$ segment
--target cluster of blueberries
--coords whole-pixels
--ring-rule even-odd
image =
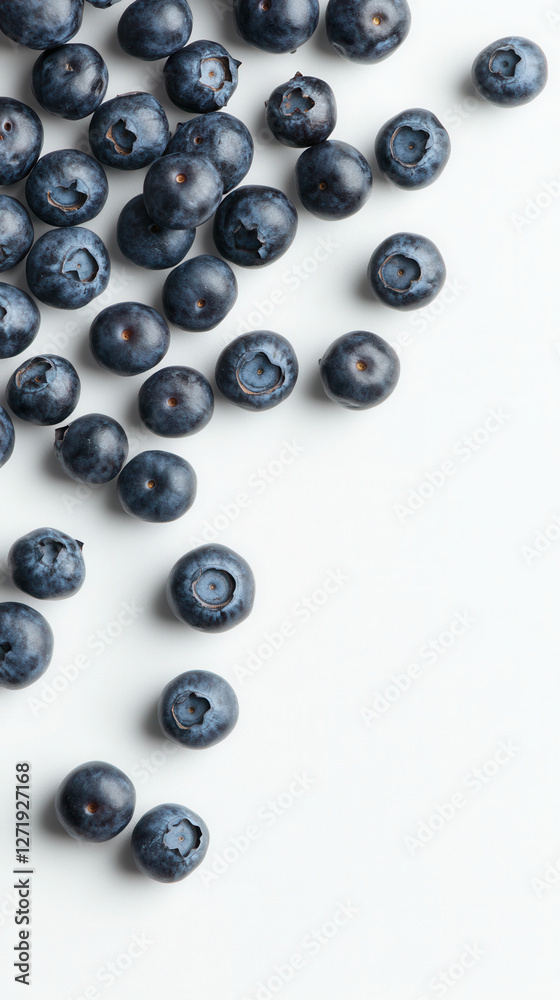
[[[111,263],[103,240],[82,225],[100,214],[109,193],[106,166],[123,170],[147,168],[142,192],[124,206],[117,223],[117,243],[123,255],[139,268],[170,269],[162,290],[163,313],[138,302],[121,302],[102,309],[88,332],[91,354],[101,368],[123,377],[149,372],[163,360],[170,344],[169,323],[188,331],[210,330],[225,319],[237,300],[237,281],[231,265],[257,267],[273,263],[289,249],[297,233],[298,211],[282,190],[241,183],[253,162],[254,142],[244,123],[223,110],[237,86],[240,63],[220,44],[204,39],[189,44],[193,20],[188,0],[133,0],[118,23],[118,41],[126,54],[144,60],[166,59],[162,79],[171,102],[197,117],[179,125],[172,138],[164,108],[151,93],[131,93],[105,101],[109,73],[101,54],[89,45],[69,42],[80,27],[85,0],[12,0],[0,8],[0,30],[16,42],[41,51],[32,71],[32,90],[44,111],[73,121],[90,116],[89,140],[93,156],[71,148],[41,156],[44,127],[34,110],[14,98],[0,98],[0,186],[26,179],[25,196],[31,213],[53,227],[36,241],[29,211],[15,198],[0,194],[0,272],[26,259],[27,292],[0,281],[0,359],[25,352],[37,335],[41,318],[33,297],[55,308],[78,309],[102,293],[109,282]],[[24,360],[7,382],[7,407],[21,420],[54,427],[54,451],[64,472],[79,483],[98,484],[115,481],[123,511],[142,520],[165,523],[183,515],[195,501],[197,482],[193,466],[177,455],[154,448],[129,460],[125,429],[112,417],[94,412],[68,422],[80,399],[80,378],[71,362],[54,354]],[[363,207],[371,194],[372,172],[364,155],[350,144],[330,138],[337,121],[336,97],[325,80],[298,74],[275,89],[266,103],[266,124],[278,142],[303,150],[295,167],[297,195],[305,209],[322,220],[344,220]],[[177,618],[194,628],[213,633],[234,627],[251,613],[256,585],[250,566],[236,552],[218,544],[200,546],[180,558],[169,574],[166,597]],[[220,353],[215,370],[217,389],[233,404],[256,411],[275,407],[291,393],[298,377],[298,360],[290,342],[273,331],[258,331],[237,338]],[[60,787],[56,805],[61,823],[72,836],[98,842],[115,837],[131,820],[135,803],[134,785],[119,769],[96,760],[73,770]],[[390,345],[371,331],[354,331],[337,338],[318,363],[326,396],[349,408],[368,409],[388,398],[399,380],[399,359]],[[237,696],[223,678],[205,671],[189,671],[169,683],[161,697],[157,714],[164,734],[184,746],[205,747],[222,740],[237,723]],[[415,309],[430,303],[445,284],[446,266],[436,244],[422,235],[400,232],[385,239],[371,255],[367,274],[374,297],[394,309]],[[439,177],[450,157],[449,134],[432,112],[414,107],[393,117],[380,129],[374,147],[381,174],[402,189],[427,187]],[[328,0],[325,29],[334,51],[352,62],[375,63],[391,54],[406,38],[412,21],[407,0]],[[193,811],[170,803],[151,809],[132,833],[133,855],[140,870],[162,882],[182,879],[204,858],[209,830]],[[183,366],[168,366],[151,373],[137,394],[140,419],[154,435],[173,438],[201,431],[213,415],[214,399],[210,383],[199,371]],[[54,528],[40,528],[15,541],[8,556],[12,583],[35,599],[65,598],[79,590],[86,576],[81,542]],[[475,59],[472,75],[478,94],[498,106],[515,107],[534,99],[547,83],[547,60],[538,45],[521,37],[506,37],[489,46]],[[19,602],[0,603],[0,686],[20,688],[40,678],[52,658],[54,636],[41,613]],[[319,22],[318,0],[234,0],[233,13],[239,35],[249,44],[271,53],[294,51],[311,37]],[[213,217],[213,238],[220,257],[206,254],[185,260],[199,226]],[[13,453],[15,434],[11,415],[0,406],[0,467]],[[108,7],[119,0],[89,0],[95,7]]]

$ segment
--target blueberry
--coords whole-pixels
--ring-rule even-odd
[[[53,633],[46,619],[36,610],[24,604],[13,602],[0,603],[0,687],[13,688],[25,687],[37,680],[46,670],[52,658],[53,648]]]
[[[329,42],[337,53],[349,60],[361,63],[375,63],[389,56],[406,38],[410,30],[411,18],[410,10],[407,0],[329,0],[326,11],[326,29]]]
[[[234,0],[233,7],[236,27],[240,35],[248,44],[272,53],[282,53],[293,52],[307,41],[313,34],[318,26],[319,16],[319,0]]]
[[[119,500],[123,508],[128,514],[146,521],[160,523],[172,521],[182,516],[193,504],[196,496],[197,482],[196,475],[191,465],[180,456],[167,452],[156,450],[149,450],[136,455],[123,469],[119,476],[117,487]]]
[[[39,599],[61,599],[73,596],[81,587],[85,578],[85,566],[82,553],[82,543],[64,533],[52,528],[41,528],[30,532],[14,542],[8,554],[8,567],[11,578],[16,587],[32,597]]]
[[[330,140],[307,148],[298,159],[295,170],[296,184],[298,195],[304,207],[310,212],[320,218],[327,220],[338,220],[347,218],[361,209],[370,197],[372,185],[372,174],[367,160],[357,149],[347,143],[336,140]]]
[[[205,670],[191,670],[178,676],[165,686],[158,703],[158,720],[164,735],[181,746],[197,749],[215,745],[227,737],[238,721],[239,709],[237,697],[232,687],[223,677]]]
[[[242,121],[225,112],[211,112],[205,115],[200,115],[185,123],[180,123],[168,146],[168,153],[190,152],[205,156],[215,165],[222,179],[224,193],[228,192],[244,178],[252,164],[254,149],[253,141],[249,131]]]
[[[119,21],[117,31],[119,44],[127,54],[145,60],[152,61],[166,57],[185,46],[189,39],[192,29],[192,13],[187,0],[136,0],[126,8]]]
[[[100,413],[91,413],[76,419],[66,426],[55,429],[55,454],[66,474],[77,482],[97,485],[111,481],[118,475],[128,456],[128,441],[125,431],[115,419]]]
[[[77,309],[87,304],[104,291],[109,281],[111,265],[108,251],[101,239],[92,230],[82,227],[49,230],[36,241],[26,261],[26,275],[30,290],[40,301],[60,309]]]
[[[47,426],[56,424],[66,419],[75,409],[79,400],[81,391],[80,380],[74,367],[68,360],[56,355],[42,355],[28,359],[14,372],[7,385],[6,397],[9,407],[19,418],[31,423]]]
[[[143,196],[139,195],[129,201],[120,213],[117,225],[117,242],[122,254],[133,263],[138,266],[150,269],[165,269],[175,266],[185,257],[193,243],[196,229],[174,230],[160,226],[151,219],[146,210]]]
[[[0,468],[7,462],[12,455],[15,443],[15,433],[13,423],[9,415],[5,409],[0,406]]]
[[[64,43],[74,36],[81,26],[83,13],[83,0],[8,0],[0,6],[0,30],[15,42],[33,49],[48,49]]]
[[[281,335],[268,331],[258,331],[237,338],[224,348],[217,361],[215,375],[218,389],[230,401],[247,410],[260,410],[272,408],[288,397],[294,389],[298,375],[298,362],[292,345]]]
[[[221,203],[216,213],[213,228],[213,239],[220,254],[233,263],[247,267],[261,266],[271,263],[279,258],[289,249],[296,235],[298,218],[296,208],[283,192],[274,188],[257,185],[248,185],[233,190]]]
[[[332,400],[350,409],[368,409],[384,401],[395,389],[400,373],[400,362],[394,349],[380,337],[372,333],[364,331],[353,331],[342,336],[333,342],[320,361],[320,372],[326,394]]]
[[[0,273],[10,269],[20,262],[28,253],[33,243],[34,233],[32,222],[26,209],[16,198],[0,194]]]
[[[159,882],[168,883],[180,881],[190,874],[203,860],[207,852],[209,841],[209,833],[206,824],[194,811],[177,804],[166,803],[153,808],[143,815],[136,825],[132,833],[131,846],[134,862],[142,873]]]
[[[11,185],[26,176],[38,158],[42,147],[44,134],[41,122],[35,111],[18,100],[2,97],[0,101],[0,185]]]
[[[245,620],[252,610],[255,593],[255,581],[251,568],[243,558],[227,547],[217,544],[209,544],[193,549],[179,559],[172,569],[167,582],[167,599],[174,614],[183,622],[200,631],[218,633],[230,629]]]
[[[368,279],[375,296],[386,305],[399,309],[415,309],[425,306],[436,297],[445,283],[446,275],[446,267],[440,252],[433,242],[422,236],[409,233],[398,233],[388,238],[379,245],[372,255],[368,267]]]
[[[489,102],[504,107],[517,107],[530,102],[540,94],[546,85],[548,77],[547,59],[541,48],[535,43],[523,37],[510,36],[498,40],[483,50],[476,58],[472,70],[473,82],[479,94]]]
[[[170,339],[169,329],[162,316],[154,309],[138,302],[122,302],[110,306],[101,311],[94,320],[90,328],[89,341],[92,355],[100,366],[119,375],[130,376],[145,372],[159,363],[168,351]]]
[[[102,103],[108,84],[108,71],[104,60],[96,49],[84,43],[62,45],[41,54],[34,65],[32,73],[32,90],[37,101],[44,109],[54,115],[71,120],[82,119],[92,114]]]
[[[99,8],[105,9],[121,1],[119,0],[86,0],[93,6]]]
[[[212,389],[207,379],[199,372],[191,368],[179,366],[171,366],[162,369],[150,376],[140,388],[138,397],[140,418],[145,426],[154,433],[166,437],[178,437],[196,433],[207,425],[213,414],[214,400]]]
[[[205,222],[214,214],[223,194],[223,184],[218,170],[208,158],[188,153],[174,153],[160,158],[151,165],[145,177],[143,192],[146,210],[156,224],[172,229],[191,229]]]
[[[176,268],[168,275],[163,288],[163,308],[168,320],[182,329],[192,331],[209,330],[219,324],[234,306],[238,293],[237,281],[229,265],[220,259],[210,255],[202,255],[190,259]]]
[[[100,164],[86,153],[73,149],[64,149],[49,153],[42,157],[33,168],[26,182],[26,198],[30,208],[41,220],[53,226],[66,227],[79,225],[92,219],[100,213],[106,202],[108,194],[108,184],[105,172]]]
[[[57,816],[61,824],[68,834],[76,839],[94,842],[105,842],[117,836],[128,824],[133,816],[136,798],[134,786],[130,779],[117,767],[101,761],[92,761],[75,768],[66,777],[57,791],[55,803]]]
[[[157,99],[150,94],[141,92],[135,92],[116,97],[104,103],[95,112],[89,125],[89,139],[92,150],[97,159],[107,165],[123,170],[137,169],[146,166],[164,154],[169,138],[169,126],[165,111]]]
[[[163,74],[164,85],[170,100],[178,107],[188,112],[205,113],[218,110],[226,106],[238,84],[238,68],[241,64],[219,43],[204,39],[195,42],[172,54],[164,65]]]
[[[451,150],[448,132],[439,120],[430,112],[423,109],[415,108],[405,111],[387,121],[377,135],[375,146],[375,153],[379,168],[386,178],[401,188],[423,188],[434,182],[442,172],[448,162]]]
[[[0,359],[10,358],[19,354],[27,348],[34,340],[38,332],[40,324],[40,313],[33,299],[24,291],[12,285],[0,282]]]
[[[266,116],[268,127],[278,141],[293,147],[305,147],[326,141],[336,125],[337,113],[335,96],[329,85],[321,79],[296,73],[289,81],[275,88],[266,104]]]

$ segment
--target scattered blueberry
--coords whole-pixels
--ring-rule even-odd
[[[15,443],[15,433],[13,423],[9,415],[5,409],[0,406],[0,468],[7,462],[12,455]]]
[[[87,304],[104,291],[109,281],[111,265],[108,252],[102,240],[92,231],[82,226],[49,230],[36,241],[26,261],[26,275],[30,290],[40,301],[60,309],[77,309]]]
[[[547,59],[542,49],[535,43],[523,37],[509,36],[498,40],[483,50],[477,57],[473,65],[472,74],[473,82],[479,94],[489,102],[504,107],[517,107],[530,102],[540,94],[546,85],[548,77]]]
[[[41,528],[30,532],[14,542],[8,554],[8,567],[11,578],[16,587],[32,597],[39,599],[61,599],[73,596],[81,587],[85,578],[85,566],[82,553],[82,543],[55,529],[49,528]]]
[[[372,174],[367,160],[356,148],[347,143],[336,140],[331,140],[307,148],[299,157],[295,170],[296,185],[299,198],[307,210],[318,217],[327,220],[338,220],[347,218],[361,209],[370,197],[372,185]]]
[[[6,391],[7,404],[17,417],[31,423],[47,426],[56,424],[66,419],[75,409],[79,400],[81,388],[78,375],[73,365],[66,359],[56,355],[34,356],[24,362],[13,374],[8,383]]]
[[[203,39],[190,44],[171,55],[164,66],[163,75],[164,83],[169,99],[177,106],[183,110],[196,113],[205,113],[219,110],[227,105],[238,84],[238,68],[241,64],[219,43]]]
[[[329,41],[335,51],[346,59],[361,63],[375,63],[389,56],[406,38],[410,30],[411,18],[410,10],[407,0],[329,0],[326,11],[326,28]]]
[[[137,302],[122,302],[107,307],[98,314],[91,326],[89,336],[90,349],[95,360],[103,368],[123,376],[130,376],[148,371],[160,362],[168,351],[170,339],[169,329],[160,313],[151,307]]]
[[[151,219],[147,212],[143,196],[139,195],[129,201],[120,213],[117,225],[117,242],[122,254],[133,263],[138,266],[150,269],[165,269],[175,266],[185,257],[193,243],[196,229],[174,230],[160,226]]]
[[[173,521],[182,516],[193,504],[196,496],[197,482],[196,475],[191,465],[180,456],[159,450],[151,450],[140,453],[124,466],[119,476],[117,485],[118,497],[123,508],[128,514],[146,521],[160,523]]]
[[[33,225],[26,209],[18,200],[7,195],[0,194],[0,273],[10,269],[20,262],[28,253],[33,243],[34,233]]]
[[[330,136],[336,124],[337,112],[335,96],[330,86],[321,79],[296,73],[289,81],[275,88],[266,104],[266,117],[268,126],[275,138],[286,145],[294,147],[305,147],[323,142]]]
[[[375,152],[379,168],[386,178],[401,188],[423,188],[434,182],[442,172],[449,159],[451,148],[448,132],[439,120],[430,112],[423,109],[416,108],[405,111],[386,122],[376,137]]]
[[[57,428],[55,432],[55,454],[66,474],[77,482],[97,485],[108,482],[116,478],[126,461],[128,453],[128,441],[125,431],[115,419],[100,413],[91,413],[76,419],[66,426]]]
[[[84,43],[71,43],[43,52],[34,64],[32,75],[32,90],[37,101],[44,109],[54,115],[71,120],[79,120],[92,114],[102,103],[108,84],[108,71],[104,60],[96,49]]]
[[[233,7],[236,27],[240,35],[248,44],[271,53],[286,53],[295,51],[311,37],[317,28],[319,19],[319,0],[234,0]]]
[[[296,208],[283,192],[274,188],[257,185],[247,185],[234,190],[221,202],[215,216],[213,228],[213,239],[220,254],[233,263],[247,267],[262,266],[277,260],[289,249],[296,235],[298,218]]]
[[[24,291],[12,285],[0,282],[0,359],[10,358],[19,354],[27,348],[34,340],[38,332],[40,324],[40,313],[33,299]]]
[[[41,122],[35,111],[23,103],[12,98],[1,97],[0,102],[0,185],[11,185],[26,176],[38,158],[42,147],[44,134]]]
[[[193,549],[179,559],[172,569],[167,582],[167,600],[176,617],[193,628],[206,632],[222,632],[232,628],[247,618],[252,609],[255,595],[255,581],[251,568],[243,558],[224,545],[210,544]]]
[[[373,292],[380,301],[389,306],[400,309],[415,309],[425,306],[437,296],[444,284],[446,277],[446,267],[440,252],[433,242],[425,237],[409,233],[398,233],[388,238],[379,245],[372,255],[368,267],[368,279]]]
[[[49,153],[39,159],[27,179],[25,193],[30,208],[41,220],[53,226],[66,227],[79,225],[92,219],[100,213],[106,202],[108,194],[108,183],[104,168],[94,159],[85,153],[75,149],[64,149]]]
[[[209,841],[208,828],[202,819],[192,810],[177,804],[166,803],[153,808],[143,815],[136,825],[132,833],[131,846],[134,862],[142,873],[159,882],[167,883],[178,882],[190,874],[203,860],[207,852]]]
[[[121,1],[119,0],[87,0],[92,6],[105,9]]]
[[[104,103],[95,112],[89,125],[89,139],[92,150],[97,159],[103,163],[122,170],[131,170],[146,166],[164,154],[169,138],[169,125],[164,109],[156,98],[149,93],[136,92],[116,97]]]
[[[157,60],[168,56],[185,46],[189,39],[192,29],[192,13],[187,0],[136,0],[125,9],[121,16],[117,30],[119,43],[122,49],[131,56],[150,61]]]
[[[291,344],[281,335],[268,331],[258,331],[237,338],[224,348],[217,361],[215,375],[218,389],[230,401],[247,410],[260,410],[272,408],[288,397],[294,389],[299,371],[297,357]]]
[[[239,710],[238,699],[231,685],[222,677],[212,672],[201,670],[191,670],[180,675],[165,686],[158,703],[158,720],[164,735],[181,746],[192,748],[204,748],[217,744],[229,735],[238,721]]]
[[[151,165],[145,177],[143,190],[145,207],[155,223],[170,229],[191,229],[200,225],[214,214],[223,194],[223,184],[218,170],[208,158],[189,153],[174,153],[160,158]]]
[[[46,670],[52,658],[53,648],[53,633],[46,619],[36,610],[24,604],[13,602],[0,603],[0,687],[13,688],[25,687],[37,680]]]
[[[364,331],[356,331],[345,334],[334,341],[319,362],[321,376],[326,394],[332,400],[350,409],[368,409],[384,401],[395,389],[400,373],[400,362],[394,349],[380,337],[372,333]]]
[[[155,434],[165,437],[179,437],[198,432],[206,426],[213,414],[214,400],[212,389],[207,379],[199,372],[191,368],[179,366],[171,366],[159,370],[147,379],[140,389],[138,397],[140,418],[145,426]]]
[[[105,842],[117,836],[129,823],[134,813],[136,795],[133,783],[121,770],[114,766],[100,761],[92,761],[75,768],[69,773],[58,789],[55,802],[57,816],[61,824],[68,834],[76,839],[94,842]]]
[[[249,131],[242,121],[225,112],[211,112],[205,115],[200,115],[185,123],[180,123],[168,146],[168,153],[187,152],[205,156],[215,165],[222,179],[224,193],[228,192],[244,178],[252,164],[254,149],[253,140]]]
[[[201,255],[188,260],[175,269],[168,275],[163,288],[163,308],[166,316],[170,322],[182,329],[192,331],[209,330],[219,324],[234,306],[238,293],[237,282],[232,270],[227,263],[219,258],[209,255]]]
[[[83,0],[8,0],[0,5],[0,30],[15,42],[33,49],[48,49],[64,43],[75,35],[81,26],[83,13]]]

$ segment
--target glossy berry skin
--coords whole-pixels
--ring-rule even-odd
[[[104,164],[123,170],[133,170],[146,166],[164,154],[169,138],[169,125],[165,111],[157,99],[150,94],[141,92],[136,92],[116,97],[104,103],[95,112],[89,125],[89,141],[95,157]]]
[[[53,229],[48,231],[36,241],[26,261],[26,277],[31,292],[42,302],[60,309],[78,309],[90,302],[104,291],[109,281],[111,267],[108,251],[101,239],[89,229],[82,227],[70,227],[63,229]]]
[[[251,569],[246,560],[224,545],[210,544],[195,548],[180,558],[172,569],[167,582],[167,599],[172,610],[178,619],[195,629],[205,632],[219,633],[230,629],[245,620],[252,610],[255,593],[255,580]]]
[[[238,291],[237,281],[230,266],[219,258],[209,255],[201,255],[188,260],[175,269],[168,275],[163,288],[163,309],[168,320],[183,330],[194,331],[209,330],[218,325],[232,309],[237,299]]]
[[[376,63],[392,54],[405,39],[409,33],[411,21],[410,9],[407,0],[329,0],[326,12],[326,27],[328,39],[334,50],[348,60],[360,63]]]
[[[223,194],[223,184],[217,169],[208,158],[188,153],[167,154],[156,161],[150,166],[145,178],[143,192],[146,209],[154,222],[166,228],[175,229],[191,229],[205,222],[214,214]]]
[[[128,825],[134,813],[136,794],[132,781],[117,767],[101,761],[91,761],[76,768],[68,774],[57,791],[55,803],[57,817],[66,832],[75,839],[93,842],[103,842],[113,839]]]
[[[367,331],[353,331],[342,336],[333,342],[322,358],[319,363],[324,390],[330,399],[350,409],[369,409],[384,401],[394,390],[398,381],[400,372],[400,364],[398,356],[392,347],[380,337]]]
[[[328,139],[336,124],[337,116],[336,99],[330,86],[321,79],[296,73],[294,77],[274,90],[266,104],[266,118],[268,127],[277,140],[288,146],[300,148],[323,142]]]
[[[41,528],[30,532],[17,540],[11,547],[8,557],[8,568],[13,584],[25,593],[37,599],[62,599],[72,596],[81,588],[85,578],[85,566],[82,553],[82,543],[55,529],[49,528]]]
[[[0,282],[0,359],[10,358],[19,354],[31,345],[38,332],[40,324],[40,313],[33,299],[24,291],[10,284]]]
[[[73,365],[66,359],[56,355],[34,356],[22,363],[9,380],[6,390],[6,397],[9,407],[19,418],[31,423],[46,426],[54,425],[67,418],[75,409],[79,400],[81,388],[79,377]]]
[[[319,19],[319,0],[234,0],[233,7],[236,28],[241,36],[248,44],[271,53],[285,53],[295,51],[311,37],[317,28]]]
[[[126,461],[128,453],[128,441],[125,431],[116,420],[103,414],[91,413],[78,418],[68,425],[56,429],[55,434],[55,454],[66,474],[77,482],[97,485],[106,483],[116,478]]]
[[[386,122],[376,137],[375,154],[379,168],[387,179],[399,187],[407,189],[423,188],[433,183],[441,174],[449,160],[451,149],[449,134],[440,121],[430,112],[423,109],[416,108],[405,111]]]
[[[231,685],[222,677],[212,672],[201,670],[190,670],[178,676],[165,686],[158,703],[158,721],[164,735],[178,745],[195,749],[212,746],[220,742],[230,734],[238,721],[239,711],[238,699]]]
[[[166,803],[153,808],[143,815],[134,828],[131,840],[132,856],[137,867],[142,873],[159,882],[166,883],[178,882],[188,876],[204,859],[209,846],[209,833],[206,824],[194,811],[177,804]]]
[[[268,331],[258,331],[237,338],[224,348],[217,361],[215,375],[218,389],[229,401],[247,410],[257,411],[274,407],[288,397],[295,387],[299,369],[296,354],[291,344],[281,335]]]
[[[215,244],[221,255],[231,262],[246,267],[255,267],[267,265],[278,259],[289,249],[296,235],[298,218],[295,206],[283,192],[274,188],[257,185],[247,185],[233,190],[221,203],[214,218],[213,235]]]
[[[100,367],[122,376],[130,376],[145,372],[154,367],[163,359],[169,347],[170,338],[169,329],[160,313],[148,306],[137,302],[122,302],[109,306],[100,312],[90,327],[89,342],[92,355]]]
[[[10,185],[20,180],[27,175],[38,158],[42,147],[44,134],[42,124],[35,111],[23,103],[12,98],[0,97],[0,185]]]
[[[44,109],[54,115],[70,120],[79,120],[92,114],[102,103],[108,86],[108,70],[103,58],[95,48],[83,43],[70,43],[47,51],[41,54],[34,65],[32,73],[32,90],[37,101]]]
[[[201,39],[172,54],[164,65],[163,75],[164,83],[169,99],[182,110],[199,114],[215,111],[225,107],[238,85],[238,68],[241,64],[220,44],[211,40]]]
[[[107,177],[103,168],[95,159],[83,152],[73,149],[64,149],[49,153],[39,159],[27,179],[25,193],[29,206],[38,218],[52,226],[63,227],[77,226],[94,218],[100,213],[106,202],[108,194],[108,186]]]
[[[32,222],[26,209],[18,200],[7,195],[0,194],[0,273],[10,269],[20,262],[28,253],[33,243],[34,233]]]
[[[11,0],[0,5],[0,30],[15,42],[33,49],[49,49],[64,43],[74,36],[81,26],[83,13],[83,0]]]
[[[135,0],[124,11],[118,24],[117,34],[120,46],[127,54],[140,59],[151,61],[167,57],[187,44],[192,30],[192,13],[187,0]]]
[[[126,512],[145,521],[159,523],[170,522],[182,516],[192,505],[196,497],[197,479],[193,468],[186,460],[179,456],[165,451],[151,450],[140,453],[125,465],[119,476],[117,487],[119,501]]]
[[[138,266],[154,270],[165,269],[175,266],[185,257],[193,243],[196,229],[174,230],[160,226],[151,219],[146,210],[143,195],[139,195],[129,201],[120,213],[117,224],[117,243],[122,254],[130,261]]]
[[[430,303],[438,294],[445,283],[446,275],[446,267],[440,252],[432,241],[420,235],[408,233],[398,233],[388,238],[379,245],[373,253],[368,266],[368,279],[374,295],[384,304],[397,309],[417,309]]]
[[[15,433],[13,423],[9,415],[5,409],[0,406],[0,468],[4,466],[11,456],[13,452],[15,443]]]
[[[321,219],[330,220],[338,220],[348,218],[362,208],[370,197],[372,185],[372,174],[367,160],[356,148],[347,143],[336,140],[331,140],[312,146],[303,152],[297,162],[295,170],[296,185],[299,198],[306,209]]]
[[[168,146],[168,153],[185,152],[206,156],[216,167],[222,179],[224,195],[241,182],[249,170],[253,160],[254,148],[253,140],[249,131],[242,121],[225,112],[212,112],[205,115],[200,115],[190,121],[178,124],[177,129]]]
[[[24,604],[16,602],[0,602],[0,687],[15,689],[25,687],[33,683],[45,672],[52,658],[54,642],[52,630],[44,617],[36,610]]]
[[[547,83],[548,75],[547,59],[542,49],[535,43],[526,38],[515,36],[509,36],[498,40],[487,47],[475,59],[472,70],[472,77],[475,88],[484,99],[496,105],[508,108],[521,106],[535,99],[542,91]]]
[[[214,396],[209,382],[201,373],[191,368],[180,366],[169,366],[158,371],[148,378],[139,391],[138,399],[140,420],[148,429],[159,436],[168,437],[177,437],[186,436],[197,432],[204,428],[212,417],[214,406]]]

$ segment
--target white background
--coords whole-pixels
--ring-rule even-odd
[[[84,389],[76,415],[103,410],[125,423],[133,454],[148,447],[172,448],[192,462],[200,479],[197,503],[182,520],[165,526],[135,522],[119,509],[113,484],[88,493],[60,474],[52,454],[53,431],[18,423],[15,455],[2,471],[1,562],[16,537],[38,526],[53,525],[84,540],[87,582],[73,600],[40,606],[54,627],[57,648],[49,672],[33,688],[1,694],[0,947],[2,997],[21,996],[13,977],[12,885],[15,761],[30,760],[33,768],[33,989],[40,998],[188,996],[227,1000],[341,1000],[415,1000],[432,996],[554,1000],[558,997],[560,886],[542,887],[560,855],[559,599],[560,433],[560,334],[558,328],[558,230],[560,221],[558,127],[560,3],[556,0],[471,0],[467,7],[444,0],[412,0],[413,30],[398,52],[378,67],[351,66],[328,49],[323,26],[299,53],[274,57],[248,48],[236,38],[226,0],[193,0],[194,37],[216,38],[242,61],[239,86],[227,109],[247,122],[257,140],[249,182],[277,185],[294,197],[292,173],[298,152],[273,142],[263,129],[263,101],[297,70],[329,80],[339,101],[335,137],[355,144],[372,162],[375,134],[387,118],[409,106],[429,107],[448,126],[454,150],[438,183],[416,194],[391,188],[376,172],[371,200],[359,215],[340,223],[323,223],[301,210],[297,239],[280,263],[256,272],[238,270],[239,302],[219,329],[198,335],[175,330],[165,362],[193,365],[210,377],[220,348],[244,328],[273,328],[294,342],[302,371],[290,401],[263,415],[243,412],[220,399],[207,430],[172,443],[141,431],[134,401],[143,376],[124,380],[98,370],[88,353],[87,330],[97,310],[113,301],[136,299],[158,307],[164,274],[133,268],[117,250],[113,228],[122,205],[141,189],[143,172],[110,172],[110,201],[91,227],[107,241],[113,260],[112,282],[101,300],[75,314],[46,308],[34,351],[62,353],[78,366]],[[51,804],[58,784],[72,767],[96,757],[124,768],[137,784],[137,817],[159,802],[178,801],[198,811],[210,825],[211,846],[203,869],[175,886],[158,885],[131,867],[128,831],[109,844],[81,846],[58,829]],[[253,566],[259,591],[248,622],[223,636],[199,635],[170,617],[163,594],[169,568],[214,524],[218,540],[241,552]],[[190,667],[215,669],[235,684],[242,708],[238,727],[228,740],[207,752],[170,751],[155,723],[155,703],[167,680]],[[317,359],[334,338],[352,329],[371,329],[399,347],[403,374],[392,398],[376,410],[355,414],[329,403],[319,387]],[[437,305],[402,317],[371,300],[364,276],[370,253],[383,238],[404,228],[434,239],[447,261],[450,286]],[[550,85],[533,105],[507,112],[475,101],[468,81],[472,59],[488,42],[514,32],[540,42],[550,59]],[[110,67],[108,96],[147,88],[163,101],[173,126],[186,117],[164,100],[160,66],[124,57],[115,40],[122,3],[106,11],[87,6],[78,40],[96,44]],[[0,40],[0,91],[35,105],[29,83],[35,53]],[[86,143],[87,122],[67,123],[45,114],[45,151]],[[446,631],[459,613],[473,621],[452,643]],[[213,252],[209,225],[200,230],[192,252]],[[463,804],[447,822],[432,817],[454,797]],[[442,827],[421,846],[411,844],[423,823]],[[354,913],[331,937],[333,916],[349,903]],[[272,655],[268,638],[287,622],[289,635]],[[329,573],[345,578],[327,599],[322,586]],[[509,763],[491,763],[502,740],[511,746]],[[136,607],[132,624],[118,624],[125,605]],[[18,363],[1,361],[2,387]],[[294,798],[294,775],[304,775],[307,789]],[[25,288],[23,265],[5,277]],[[4,578],[0,599],[19,599]],[[240,492],[251,497],[245,511],[235,509]],[[284,441],[300,452],[289,464]]]

